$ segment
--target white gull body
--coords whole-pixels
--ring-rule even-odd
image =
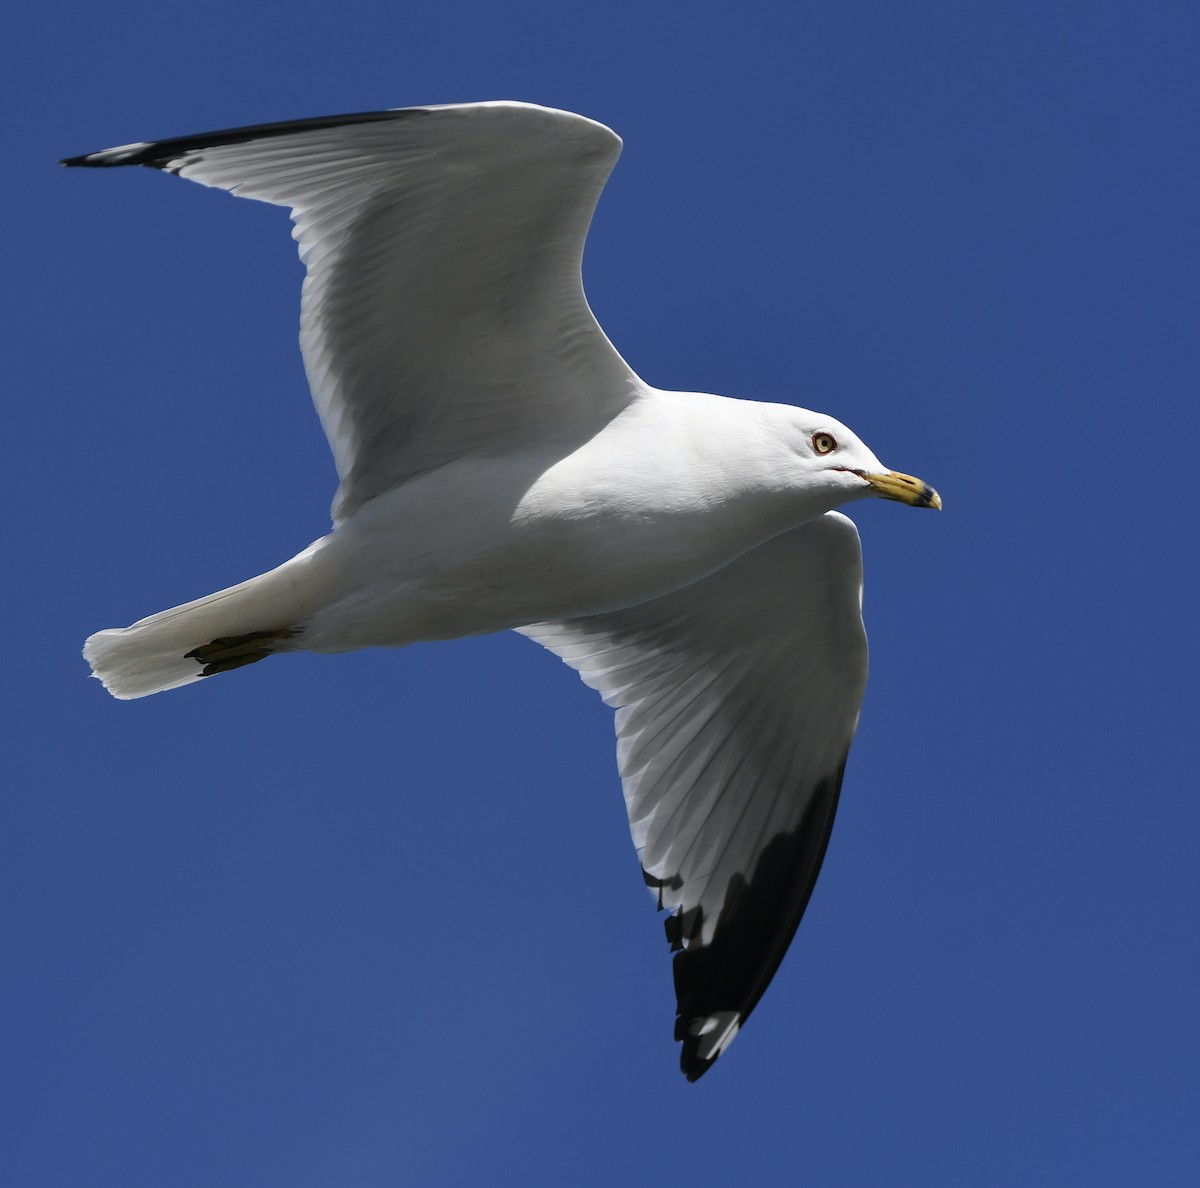
[[[108,690],[123,699],[161,692],[291,649],[333,652],[517,629],[557,653],[617,709],[618,753],[634,842],[673,943],[683,1071],[694,1080],[724,1051],[770,981],[804,911],[825,851],[866,676],[858,533],[834,508],[873,494],[935,508],[939,497],[919,480],[887,470],[849,429],[829,416],[794,407],[655,390],[636,377],[603,335],[584,298],[579,265],[592,210],[621,145],[612,131],[578,115],[506,101],[329,117],[121,147],[66,162],[92,166],[140,164],[290,208],[306,273],[300,339],[312,392],[341,476],[330,533],[284,564],[243,584],[88,639],[84,654]]]

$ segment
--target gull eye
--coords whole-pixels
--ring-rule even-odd
[[[818,432],[812,436],[812,443],[815,450],[818,454],[823,455],[830,453],[837,448],[837,443],[833,436],[825,432]]]

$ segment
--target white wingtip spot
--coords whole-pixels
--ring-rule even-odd
[[[131,158],[135,157],[150,147],[152,142],[135,142],[88,154],[85,159],[89,163],[112,165],[118,165]]]
[[[732,1011],[719,1011],[706,1016],[691,1020],[688,1027],[689,1035],[699,1040],[696,1053],[702,1060],[715,1060],[732,1043],[738,1032],[740,1025],[740,1013]]]

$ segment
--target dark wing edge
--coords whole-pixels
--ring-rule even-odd
[[[406,119],[430,114],[430,108],[413,107],[273,122],[212,131],[150,142],[139,142],[63,159],[59,162],[62,166],[100,168],[133,165],[170,170],[171,164],[189,153],[218,145],[222,147],[309,131],[368,123]]]
[[[779,968],[796,933],[816,883],[830,839],[845,768],[845,757],[836,772],[816,783],[800,823],[791,831],[776,835],[764,849],[748,879],[735,878],[728,887],[721,911],[721,924],[708,946],[683,948],[681,916],[672,914],[664,922],[667,939],[674,950],[673,971],[677,1008],[675,1039],[683,1044],[679,1065],[690,1083],[700,1078],[713,1064],[757,1005]],[[723,1029],[730,1034],[712,1036]]]

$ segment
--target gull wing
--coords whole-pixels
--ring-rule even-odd
[[[290,208],[300,256],[307,269],[302,298],[300,340],[309,382],[342,482],[332,513],[337,520],[386,490],[456,459],[475,455],[577,448],[645,389],[611,345],[587,306],[580,274],[583,246],[597,199],[621,148],[620,139],[603,125],[573,114],[512,101],[394,110],[264,125],[116,148],[66,160],[69,166],[147,165],[239,195]]]
[[[857,530],[847,517],[830,512],[756,548],[708,578],[650,602],[613,613],[520,629],[564,660],[615,709],[619,764],[634,843],[658,906],[674,913],[664,922],[673,950],[678,1011],[675,1037],[683,1043],[681,1066],[690,1081],[700,1077],[730,1043],[778,968],[812,893],[830,835],[848,750],[856,727],[867,671],[867,646],[861,615],[861,553]]]

